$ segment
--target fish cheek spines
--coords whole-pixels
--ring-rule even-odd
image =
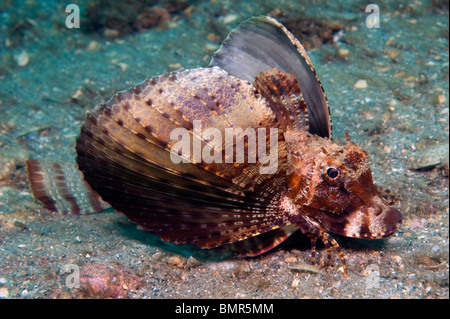
[[[355,144],[348,140],[347,141],[344,151],[345,162],[347,166],[352,172],[352,178],[347,179],[345,185],[346,189],[354,193],[364,201],[368,205],[370,205],[370,199],[378,194],[377,190],[374,184],[370,168],[368,155],[367,152],[360,148]]]

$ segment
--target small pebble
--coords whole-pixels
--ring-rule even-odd
[[[172,257],[168,257],[166,261],[167,263],[178,268],[183,268],[187,263],[187,259],[183,257],[177,256],[170,256]]]
[[[432,247],[431,251],[435,253],[439,251],[440,251],[441,248],[437,245],[436,245]]]
[[[160,261],[163,257],[163,254],[159,251],[157,252],[151,256],[152,259],[156,261]]]
[[[93,51],[98,49],[100,45],[99,44],[97,41],[93,40],[88,44],[87,48],[86,46],[86,51]]]
[[[387,66],[385,67],[379,68],[377,71],[377,72],[382,73],[386,72],[392,69],[390,68],[392,67]]]
[[[213,43],[207,43],[204,47],[205,51],[209,52],[210,51],[214,51],[218,49],[220,47],[217,44]]]
[[[417,82],[418,80],[417,78],[413,76],[410,76],[406,78],[403,80],[406,82]]]
[[[170,64],[168,65],[170,69],[174,69],[173,70],[182,68],[182,65],[178,63],[174,64]]]
[[[291,271],[296,272],[303,272],[312,273],[316,273],[316,274],[321,272],[321,270],[317,267],[316,266],[304,263],[297,263],[291,267]]]
[[[365,80],[359,80],[354,84],[354,88],[361,89],[367,88],[368,84],[367,86],[367,81]]]
[[[438,95],[437,99],[437,103],[438,105],[442,105],[442,104],[446,103],[447,99],[445,95]]]
[[[406,73],[403,71],[399,71],[401,72],[398,72],[394,74],[394,78],[402,77],[405,76]]]
[[[228,15],[223,17],[223,20],[222,20],[224,24],[228,24],[233,22],[239,18],[240,17],[236,14],[230,14]]]
[[[390,50],[386,50],[388,51],[386,53],[390,56],[388,57],[394,58],[398,56],[399,54],[398,52]]]
[[[285,258],[284,261],[287,262],[295,262],[299,259],[297,257],[293,256],[289,256]]]
[[[215,42],[220,42],[221,39],[217,34],[213,33],[209,33],[207,37],[208,41]]]
[[[27,52],[26,51],[22,51],[22,52],[14,56],[16,62],[18,66],[22,67],[27,65],[29,61],[29,56]]]
[[[81,86],[71,97],[73,99],[78,99],[83,93],[82,88],[81,90]]]
[[[403,261],[401,257],[397,255],[396,255],[392,257],[392,260],[394,264],[395,265],[401,269],[405,268],[404,267]]]
[[[374,115],[370,112],[366,111],[363,111],[362,114],[363,115],[365,119],[369,120],[373,120],[374,119]]]
[[[128,67],[128,65],[126,63],[121,62],[117,64],[121,69],[124,73],[127,69]]]
[[[112,39],[113,38],[115,38],[119,36],[119,31],[118,31],[114,29],[112,29],[106,28],[103,33],[104,33],[104,37]]]
[[[0,289],[0,299],[4,299],[9,297],[9,292],[7,288],[5,287],[1,288]]]
[[[393,107],[397,105],[398,103],[398,101],[394,99],[393,99],[389,101],[388,105],[391,107]]]
[[[186,262],[185,268],[193,268],[198,266],[202,263],[192,256],[188,258]]]
[[[345,49],[339,49],[338,52],[341,57],[345,57],[349,55],[350,51],[351,50]]]
[[[300,283],[300,279],[299,278],[295,278],[291,284],[291,288],[298,288]]]
[[[395,37],[391,37],[386,41],[385,45],[387,46],[392,45],[395,39]]]

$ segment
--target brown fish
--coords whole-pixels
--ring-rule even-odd
[[[273,248],[299,229],[312,238],[312,253],[314,258],[316,239],[324,241],[330,259],[331,246],[338,251],[346,274],[345,258],[337,243],[327,232],[357,238],[382,238],[394,234],[401,220],[401,214],[379,195],[373,183],[367,153],[348,140],[344,146],[333,142],[329,108],[322,86],[302,45],[286,28],[273,18],[259,17],[244,22],[229,35],[213,58],[211,67],[179,71],[148,79],[131,89],[120,92],[88,114],[76,143],[77,162],[87,184],[72,171],[34,161],[28,163],[31,185],[34,195],[50,209],[78,213],[96,211],[111,206],[145,229],[154,232],[167,241],[234,252],[235,256],[255,256]]]

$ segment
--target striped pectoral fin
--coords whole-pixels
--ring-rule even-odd
[[[31,189],[35,198],[44,204],[45,208],[54,212],[79,215],[98,212],[106,209],[111,206],[103,201],[97,193],[95,193],[85,181],[82,174],[75,165],[44,162],[36,160],[27,160],[28,177]]]
[[[222,246],[213,249],[217,252],[230,254],[234,257],[252,257],[257,256],[266,252],[274,248],[279,245],[300,228],[295,224],[291,224],[251,237],[247,238],[243,240]]]

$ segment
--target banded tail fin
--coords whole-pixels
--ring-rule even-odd
[[[89,185],[85,182],[82,174],[75,165],[42,162],[37,160],[28,160],[27,165],[28,177],[33,195],[38,200],[49,210],[60,213],[77,215],[86,214],[102,211],[110,207],[110,205],[103,201],[97,193],[93,191]]]

